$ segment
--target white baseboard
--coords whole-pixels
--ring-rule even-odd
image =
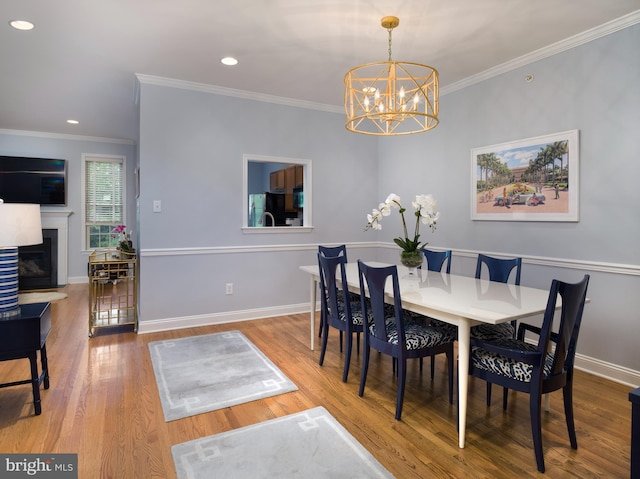
[[[304,303],[300,304],[247,310],[242,310],[191,316],[139,321],[138,330],[140,334],[195,327],[229,323],[251,320],[262,319],[293,314],[309,313],[309,303]]]
[[[633,388],[640,387],[640,371],[634,370],[586,356],[578,354],[576,354],[575,363],[575,368],[594,375],[619,383],[627,385]]]

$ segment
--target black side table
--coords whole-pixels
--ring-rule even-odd
[[[29,304],[20,306],[21,310],[19,315],[7,318],[0,318],[0,361],[28,358],[30,362],[31,378],[20,381],[0,384],[0,388],[26,384],[32,384],[35,415],[41,415],[40,384],[44,384],[45,389],[49,389],[49,382],[48,363],[46,349],[46,340],[51,328],[51,313],[50,302]],[[40,351],[42,373],[38,375],[37,352]]]
[[[629,399],[632,404],[632,423],[631,446],[631,479],[640,479],[640,387],[629,393]]]

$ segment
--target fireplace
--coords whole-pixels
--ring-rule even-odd
[[[19,290],[23,291],[28,290],[54,288],[58,287],[58,229],[42,229],[43,243],[36,245],[19,247],[18,251],[19,267]]]

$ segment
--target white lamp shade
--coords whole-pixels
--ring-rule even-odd
[[[43,242],[40,209],[40,205],[36,204],[26,204],[0,203],[0,247],[13,247],[39,244]]]

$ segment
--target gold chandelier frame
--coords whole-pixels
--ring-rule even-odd
[[[389,38],[389,61],[370,63],[352,68],[345,76],[345,98],[346,128],[351,131],[371,135],[385,136],[413,134],[430,130],[438,125],[439,95],[438,71],[434,68],[423,64],[408,62],[391,61],[391,34],[393,29],[399,25],[398,17],[384,17],[381,22],[382,26],[388,30]]]

